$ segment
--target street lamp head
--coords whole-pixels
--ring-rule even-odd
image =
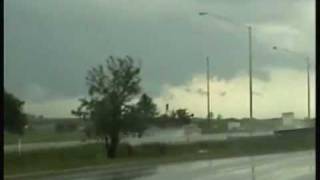
[[[208,13],[206,12],[199,12],[200,17],[201,16],[208,15]]]

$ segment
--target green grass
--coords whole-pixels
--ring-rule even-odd
[[[22,143],[28,143],[47,142],[53,142],[64,141],[81,140],[82,137],[84,137],[84,135],[83,133],[78,131],[61,133],[41,131],[27,131],[22,137]],[[4,136],[4,141],[5,145],[14,144],[16,144],[18,141],[18,136],[14,134],[6,133]]]
[[[162,154],[159,149],[159,144],[156,143],[138,146],[134,147],[133,155],[129,157],[127,154],[125,146],[121,144],[118,150],[118,158],[113,160],[107,159],[103,144],[92,144],[73,147],[25,152],[20,156],[15,152],[6,153],[4,157],[4,169],[5,175],[19,174],[50,170],[60,170],[88,166],[102,165],[132,162],[146,162],[152,160],[162,162],[182,161],[199,159],[243,156],[251,154],[255,155],[281,152],[305,150],[314,148],[314,138],[288,137],[258,137],[251,139],[245,138],[216,142],[201,142],[189,144],[171,145],[166,145],[166,153]],[[201,149],[207,149],[209,153],[203,154],[197,153]]]

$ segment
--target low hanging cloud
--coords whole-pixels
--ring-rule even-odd
[[[306,72],[290,69],[269,69],[271,81],[265,81],[253,78],[253,107],[254,117],[258,118],[279,117],[282,112],[293,111],[297,117],[305,117],[307,112]],[[210,80],[211,110],[216,114],[221,114],[225,117],[248,117],[249,111],[249,100],[248,77],[246,72],[239,73],[237,77],[231,80],[219,80],[215,77]],[[183,85],[176,86],[168,84],[164,85],[160,96],[154,97],[154,100],[158,107],[161,113],[165,112],[165,106],[168,102],[170,110],[180,108],[186,108],[198,117],[205,117],[207,108],[207,99],[205,90],[207,86],[206,76],[203,74],[197,74],[190,81]],[[31,103],[26,103],[25,108],[26,112],[47,117],[72,117],[70,111],[76,108],[79,104],[78,98],[62,99],[51,100],[44,102]],[[314,70],[311,73],[311,112],[313,117],[315,110],[315,87]]]
[[[30,114],[37,115],[42,115],[47,118],[57,118],[73,117],[70,111],[76,109],[79,105],[79,99],[80,97],[76,98],[64,99],[59,99],[51,100],[43,102],[35,102],[37,103],[31,102],[26,102],[25,106],[24,107],[25,112]]]
[[[272,69],[269,69],[271,81],[264,81],[254,78],[253,81],[253,103],[254,117],[260,118],[279,117],[282,112],[290,111],[295,112],[296,116],[301,118],[306,116],[307,108],[306,72],[289,69]],[[225,117],[248,117],[249,111],[249,99],[248,78],[246,73],[241,73],[237,76],[238,77],[228,81],[222,80],[217,80],[217,78],[213,78],[210,83],[211,91],[211,110],[216,114],[221,114]],[[193,77],[193,79],[183,86],[167,86],[164,90],[161,96],[157,97],[155,100],[162,112],[166,103],[170,104],[171,109],[186,108],[199,117],[205,117],[207,112],[207,98],[203,89],[206,88],[206,78],[202,73]],[[314,115],[314,109],[315,103],[314,98],[315,90],[314,71],[311,75],[311,111]],[[175,98],[168,100],[163,98],[168,93],[173,94]],[[183,91],[187,88],[190,91]],[[199,92],[199,89],[201,93],[193,93],[195,92]]]

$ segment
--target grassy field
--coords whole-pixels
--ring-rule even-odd
[[[195,160],[195,159],[210,158],[212,159],[217,158],[241,156],[252,154],[264,154],[282,152],[305,150],[314,148],[314,138],[271,137],[256,137],[252,139],[244,138],[218,142],[203,142],[181,145],[166,145],[165,153],[161,152],[160,144],[154,144],[142,145],[134,147],[132,156],[128,156],[126,146],[121,145],[118,150],[118,158],[111,160],[106,158],[105,150],[102,144],[93,144],[67,148],[53,149],[25,152],[20,156],[16,153],[6,153],[4,157],[4,169],[5,175],[21,174],[30,172],[34,172],[50,170],[60,170],[88,166],[124,163],[137,161],[141,162],[153,160],[160,162]],[[199,150],[207,150],[207,153],[199,153]]]
[[[23,135],[22,139],[22,143],[27,143],[46,142],[53,142],[64,141],[81,140],[82,137],[84,137],[84,135],[83,133],[78,131],[72,132],[58,133],[51,131],[28,131]],[[4,141],[5,145],[14,144],[16,144],[18,141],[18,136],[13,134],[7,133],[4,136]]]

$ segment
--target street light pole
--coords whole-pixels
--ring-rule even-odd
[[[250,124],[252,123],[252,127],[250,129],[250,136],[252,136],[253,130],[253,126],[254,128],[252,121],[253,119],[253,112],[252,105],[253,103],[252,98],[252,27],[250,26],[248,26],[249,44],[249,93],[250,111]],[[251,162],[251,170],[252,180],[254,180],[256,179],[255,174],[255,167],[254,163],[253,158],[254,157],[250,156]]]
[[[306,58],[306,62],[307,78],[307,116],[308,120],[311,120],[310,113],[310,59],[308,56],[304,58]],[[276,46],[275,47],[274,45],[273,50],[277,50],[279,49],[288,53],[297,55],[305,57],[304,56],[304,55],[300,53],[295,52],[287,49],[280,48]]]
[[[308,105],[307,104],[308,108],[308,120],[310,120],[310,62],[309,57],[306,58],[307,64],[307,91]]]
[[[210,111],[210,78],[209,80],[210,76],[210,74],[209,70],[210,72],[209,65],[209,59],[208,56],[206,60],[207,62],[207,112],[208,124],[210,127],[210,118],[211,120],[210,114],[211,116]]]
[[[250,106],[250,121],[252,120],[253,116],[252,101],[253,103],[252,98],[252,30],[251,26],[248,26],[249,40],[249,90],[250,88],[249,93],[250,100],[249,98]]]
[[[252,106],[253,102],[252,95],[252,57],[252,27],[250,26],[245,26],[248,28],[249,42],[249,102],[250,110],[249,108],[250,118],[250,122],[252,122],[253,118],[253,110]],[[211,15],[215,18],[225,21],[238,26],[244,27],[244,25],[242,24],[237,23],[225,17],[221,16],[217,14],[210,14],[207,12],[199,12],[199,14],[200,16]],[[255,180],[255,167],[252,155],[250,155],[251,165],[251,170],[252,180]],[[250,131],[250,136],[252,136],[253,126]]]
[[[253,120],[253,100],[252,93],[253,95],[252,78],[252,40],[252,27],[248,25],[241,24],[232,20],[228,18],[217,14],[205,12],[199,12],[199,15],[202,16],[210,16],[220,20],[225,21],[234,25],[241,27],[246,27],[248,31],[249,39],[249,106],[250,106],[249,110],[250,120]]]

